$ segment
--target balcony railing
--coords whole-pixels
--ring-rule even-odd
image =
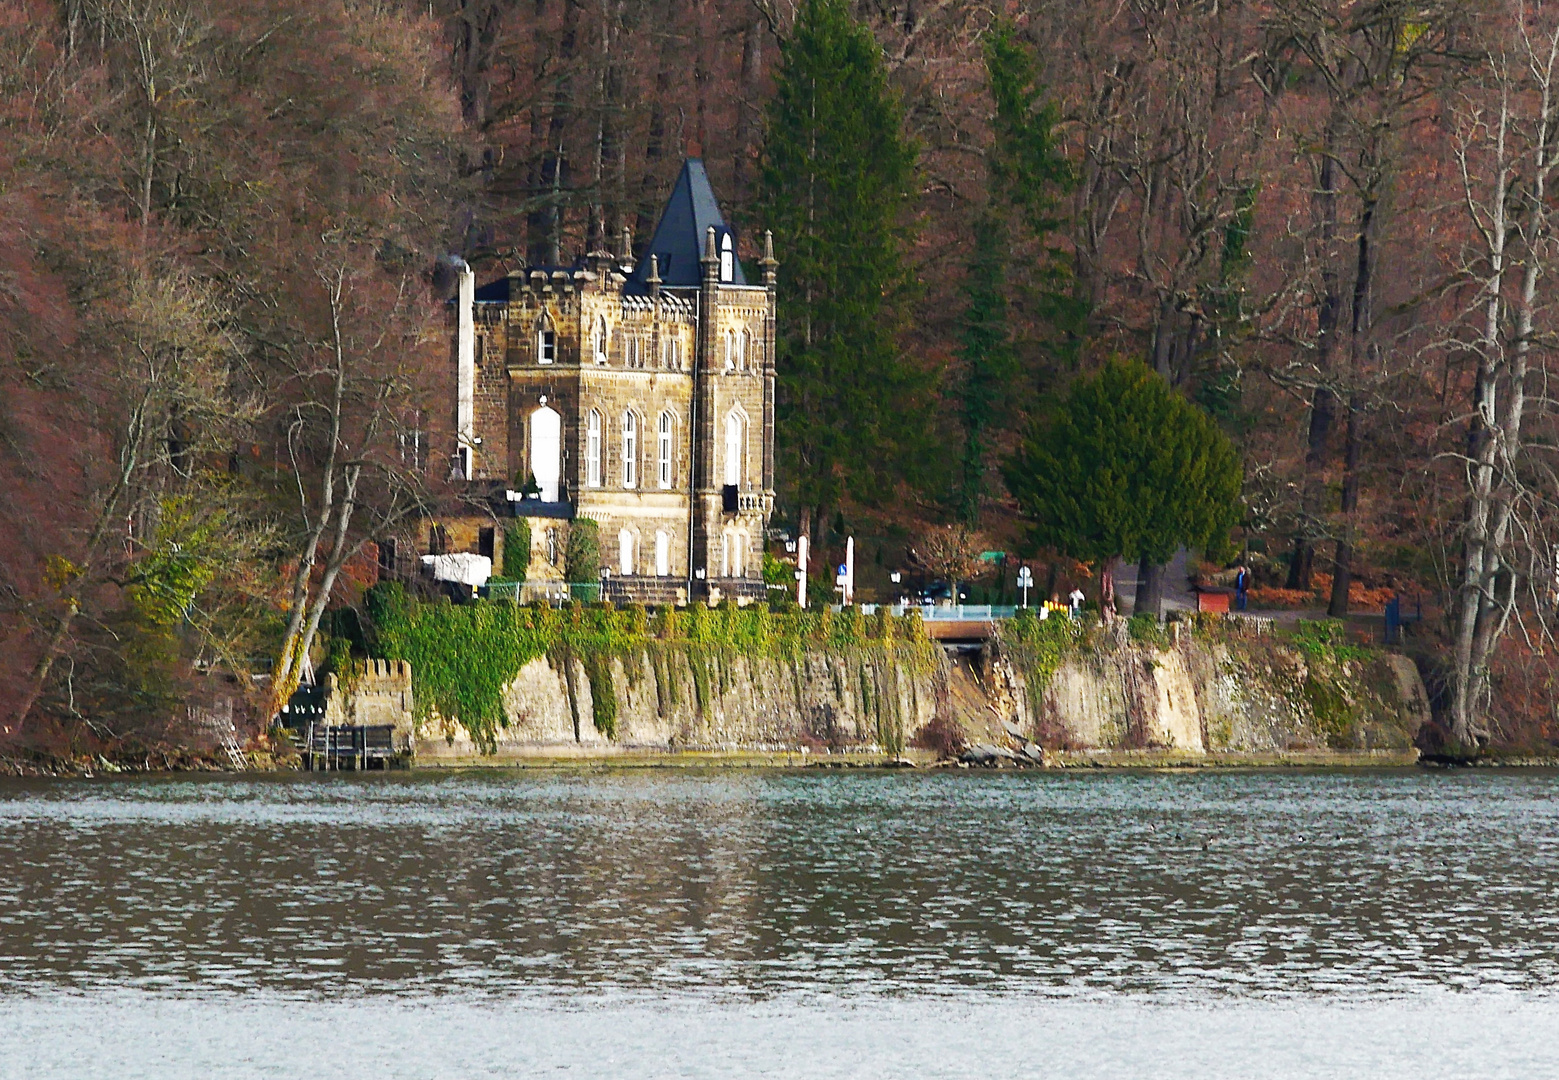
[[[551,580],[529,581],[512,581],[494,580],[479,588],[478,594],[488,599],[505,601],[517,604],[526,604],[538,602],[554,605],[561,605],[577,600],[583,603],[595,603],[600,597],[600,584],[596,582],[586,583],[573,583]]]

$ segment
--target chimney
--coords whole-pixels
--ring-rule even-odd
[[[475,433],[474,428],[475,351],[474,314],[474,274],[464,259],[456,259],[458,275],[457,310],[457,404],[456,421],[457,451],[464,479],[472,479],[474,472]]]

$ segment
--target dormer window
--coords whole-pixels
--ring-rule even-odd
[[[543,365],[549,365],[556,362],[556,336],[555,331],[548,329],[543,329],[538,332],[537,339],[537,363]]]
[[[731,235],[727,233],[722,237],[720,252],[720,281],[728,283],[733,280],[734,272],[734,256]]]

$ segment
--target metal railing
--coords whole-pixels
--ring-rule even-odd
[[[863,615],[871,615],[883,607],[895,616],[902,616],[911,611],[918,611],[924,621],[989,621],[1013,618],[1021,608],[1016,605],[974,605],[968,604],[946,605],[924,604],[896,604],[888,605],[864,604],[859,607]],[[1030,608],[1038,618],[1040,613],[1039,607]]]
[[[573,583],[550,580],[534,581],[491,581],[478,589],[480,595],[489,599],[506,601],[517,604],[527,604],[537,602],[560,605],[576,600],[585,603],[593,603],[599,599],[601,586],[598,582],[584,583]]]

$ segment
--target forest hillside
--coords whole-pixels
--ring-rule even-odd
[[[807,533],[831,562],[853,534],[871,588],[901,568],[926,584],[988,549],[1009,557],[974,588],[1008,597],[1020,558],[1053,593],[1080,584],[1096,598],[1120,556],[1151,583],[1171,552],[1141,539],[1098,559],[1051,528],[1023,473],[1078,378],[1141,364],[1237,449],[1238,507],[1191,555],[1204,577],[1247,565],[1257,602],[1346,618],[1398,601],[1424,614],[1414,638],[1444,732],[1457,743],[1545,744],[1557,735],[1552,630],[1559,584],[1553,447],[1554,169],[1559,147],[1559,8],[1500,0],[1279,0],[1110,4],[955,0],[383,0],[0,0],[0,521],[0,740],[22,747],[168,743],[258,665],[296,674],[314,640],[347,639],[336,613],[374,579],[373,538],[461,498],[448,473],[450,362],[444,307],[457,257],[488,278],[523,265],[568,263],[600,244],[644,244],[684,157],[701,157],[749,259],[772,229],[780,268],[780,528]],[[246,691],[263,717],[277,693]]]

